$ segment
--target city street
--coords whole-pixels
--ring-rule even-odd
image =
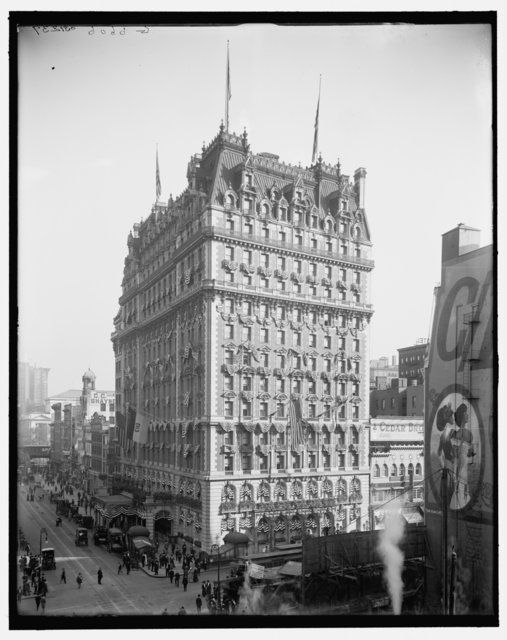
[[[94,616],[102,614],[123,615],[160,615],[165,608],[169,614],[177,614],[182,605],[189,614],[197,614],[195,599],[201,592],[201,582],[189,583],[186,594],[181,585],[178,589],[167,577],[153,577],[140,570],[132,570],[128,576],[125,569],[118,576],[118,567],[122,557],[108,552],[104,546],[94,546],[93,531],[89,530],[89,546],[76,546],[74,540],[76,524],[64,517],[61,527],[56,527],[55,504],[49,503],[49,491],[45,491],[45,500],[38,500],[41,490],[37,491],[36,502],[26,501],[26,487],[21,487],[19,495],[19,526],[27,538],[33,554],[39,554],[41,528],[46,528],[48,540],[42,534],[42,546],[55,548],[56,570],[45,571],[48,587],[45,615],[87,615]],[[34,597],[23,597],[19,606],[19,614],[43,615],[41,611],[37,612]],[[216,571],[201,572],[200,580],[208,579],[212,581],[216,578]],[[76,582],[78,571],[82,574],[84,580],[80,590]],[[97,572],[100,566],[103,573],[102,585],[98,585]],[[62,568],[66,573],[67,584],[60,583]],[[206,602],[203,602],[202,614],[207,614]],[[21,585],[21,571],[17,585]]]

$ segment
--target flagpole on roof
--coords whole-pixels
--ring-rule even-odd
[[[156,202],[158,202],[161,195],[161,188],[160,173],[159,169],[158,150],[158,143],[156,143]]]
[[[228,132],[229,130],[229,101],[232,96],[231,91],[230,74],[229,51],[229,41],[227,41],[227,53],[226,76],[225,99],[225,131]]]
[[[317,105],[315,122],[314,129],[314,137],[312,159],[312,164],[314,164],[317,158],[318,154],[318,139],[319,117],[320,104],[321,84],[321,73],[319,76],[319,84],[318,101]]]

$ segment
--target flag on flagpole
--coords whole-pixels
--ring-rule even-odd
[[[319,78],[319,91],[317,107],[316,114],[314,129],[314,138],[313,147],[312,160],[312,164],[315,163],[317,157],[318,151],[318,136],[319,118],[320,102],[320,98],[321,78]]]
[[[232,95],[231,90],[230,75],[229,52],[229,43],[227,40],[227,55],[226,78],[226,85],[225,108],[225,129],[228,133],[229,127],[229,102]]]
[[[157,144],[156,157],[156,199],[158,203],[158,201],[161,195],[161,185],[159,168],[158,153],[158,146]]]

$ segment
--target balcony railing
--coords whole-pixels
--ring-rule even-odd
[[[263,245],[295,251],[299,253],[305,253],[312,257],[316,255],[326,258],[331,258],[345,262],[372,267],[374,266],[374,261],[370,259],[358,257],[350,255],[338,254],[335,252],[307,247],[288,241],[278,240],[270,237],[266,238],[262,236],[251,234],[246,235],[240,231],[234,231],[216,226],[211,226],[202,228],[202,233],[229,237],[233,237],[258,243]]]

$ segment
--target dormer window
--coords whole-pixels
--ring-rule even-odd
[[[341,207],[342,211],[348,211],[348,201],[346,200],[342,200],[341,203]]]
[[[228,194],[226,197],[226,207],[230,208],[234,208],[235,206],[235,199],[233,195],[232,194]]]
[[[249,187],[253,186],[252,185],[252,175],[250,174],[246,174],[245,177],[246,186]]]
[[[250,214],[252,212],[253,206],[253,201],[249,198],[245,198],[243,201],[243,212],[246,213]]]

